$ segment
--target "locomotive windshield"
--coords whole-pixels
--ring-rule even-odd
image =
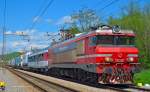
[[[112,35],[113,36],[107,35],[105,35],[101,36],[103,35],[98,35],[97,38],[97,42],[96,40],[97,45],[129,45],[134,46],[134,37],[132,36],[120,36],[116,35],[118,36],[114,35],[116,36]]]

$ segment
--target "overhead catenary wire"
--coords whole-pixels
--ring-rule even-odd
[[[108,16],[110,17],[110,16],[113,17],[115,15],[113,14],[115,11],[117,11],[117,10],[114,10],[102,16],[101,19],[105,20]],[[142,2],[143,0],[137,0],[137,1],[135,1],[135,3],[139,3]],[[115,17],[117,17],[115,16]],[[118,10],[119,11],[119,10]]]
[[[50,6],[51,6],[54,0],[50,0],[46,6],[43,10],[38,16],[39,17],[35,16],[36,17],[37,17],[36,21],[33,21],[33,22],[30,28],[28,29],[31,30],[32,30],[37,23],[40,17],[42,17]]]
[[[43,0],[43,1],[40,6],[40,7],[37,11],[35,15],[34,15],[32,19],[37,18],[38,18],[39,14],[41,13],[44,8],[44,7],[47,2],[46,1],[48,0]],[[25,30],[28,30],[30,31],[34,28],[31,29],[30,25],[27,25],[25,28]],[[31,39],[29,33],[27,37],[26,35],[27,38],[25,39],[29,42]],[[31,26],[33,26],[33,22],[34,22],[36,21],[32,20]]]
[[[109,0],[101,0],[99,1],[91,7],[96,8],[100,5],[107,2]]]
[[[107,8],[118,2],[120,0],[111,0],[110,3],[109,3],[103,7],[97,10],[97,12],[101,12],[105,10]],[[102,20],[107,16],[102,16],[101,18]],[[113,12],[109,13],[112,14],[112,13]],[[108,14],[107,13],[107,15],[108,15]]]
[[[45,8],[43,8],[44,2],[43,3],[43,4],[39,9],[35,16],[34,15],[34,19],[36,17],[38,18],[34,21],[32,21],[32,23],[30,27],[29,28],[25,28],[30,31],[33,30],[33,29],[37,23],[40,17],[42,17],[50,6],[51,6],[54,0],[49,0],[49,1]],[[27,41],[30,41],[31,40],[29,36],[29,40]]]
[[[111,16],[112,17],[114,15],[113,12],[117,11],[115,10],[112,11],[106,14],[101,17],[102,20],[105,20],[106,18]]]
[[[120,0],[112,0],[112,1],[100,9],[98,9],[98,11],[102,11],[108,7],[114,4]]]
[[[44,1],[41,7],[40,7],[36,14],[33,18],[37,17],[35,18],[37,18],[34,22],[32,19],[32,23],[31,26],[30,26],[25,29],[30,31],[33,30],[33,29],[36,25],[38,23],[39,19],[40,18],[45,14],[48,9],[52,4],[54,1],[55,0],[49,0],[48,4],[44,7],[42,6],[46,3]],[[28,37],[29,41],[28,39],[29,45],[28,45],[30,48],[31,42],[30,36]],[[32,46],[31,45],[31,47],[32,47]]]
[[[40,6],[40,7],[35,14],[32,19],[34,19],[34,18],[39,16],[39,15],[42,11],[44,7],[47,2],[46,1],[48,0],[43,0],[43,1]],[[30,26],[31,25],[27,25],[25,28],[25,30],[28,30]],[[32,20],[32,22],[33,22],[33,21]]]

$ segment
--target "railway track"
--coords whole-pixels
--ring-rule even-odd
[[[105,86],[103,87],[109,88],[113,90],[119,91],[122,92],[150,92],[150,89],[138,87],[133,85],[124,85],[116,84],[118,85],[112,84],[96,84],[98,85],[86,84],[88,85],[99,88],[100,87]]]
[[[137,91],[142,92],[150,92],[150,89],[142,88],[134,86],[128,86],[128,88],[123,89],[128,91],[132,92],[130,91],[135,92],[139,92]]]
[[[150,89],[142,88],[132,85],[122,85],[116,84],[118,85],[105,85],[105,86],[113,88],[120,89],[120,91],[129,92],[150,92]]]
[[[46,76],[38,74],[28,72],[20,70],[13,69],[8,68],[8,70],[9,70],[20,77],[24,79],[33,85],[37,87],[45,92],[80,92],[78,91],[83,92],[104,92],[108,91],[115,92],[150,92],[150,89],[140,88],[135,86],[127,85],[119,86],[121,85],[106,85],[100,84],[96,85],[92,84],[93,85],[89,84],[84,84],[73,82],[68,81],[59,79],[55,80],[53,80],[57,78],[54,78],[54,79],[48,76]]]
[[[64,87],[50,82],[44,80],[31,75],[18,71],[17,71],[13,69],[7,68],[7,69],[16,75],[20,77],[28,82],[34,86],[38,88],[43,92],[77,92],[75,90]]]

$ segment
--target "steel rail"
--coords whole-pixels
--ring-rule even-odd
[[[60,84],[55,84],[45,80],[35,77],[31,75],[27,74],[24,73],[11,68],[12,69],[8,68],[7,68],[9,71],[23,79],[34,86],[40,89],[41,90],[43,91],[41,92],[77,92],[75,90],[64,87],[59,85]]]
[[[128,86],[129,88],[135,90],[145,92],[150,92],[150,89],[146,88],[143,88],[135,86]]]
[[[150,92],[150,89],[146,88],[143,88],[132,85],[116,85],[118,86],[114,85],[107,85],[105,86],[111,87],[115,89],[116,87],[116,89],[120,89],[120,91],[127,92]]]

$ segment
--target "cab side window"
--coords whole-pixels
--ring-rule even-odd
[[[89,38],[89,46],[95,46],[97,42],[97,37],[95,36],[93,36]]]

